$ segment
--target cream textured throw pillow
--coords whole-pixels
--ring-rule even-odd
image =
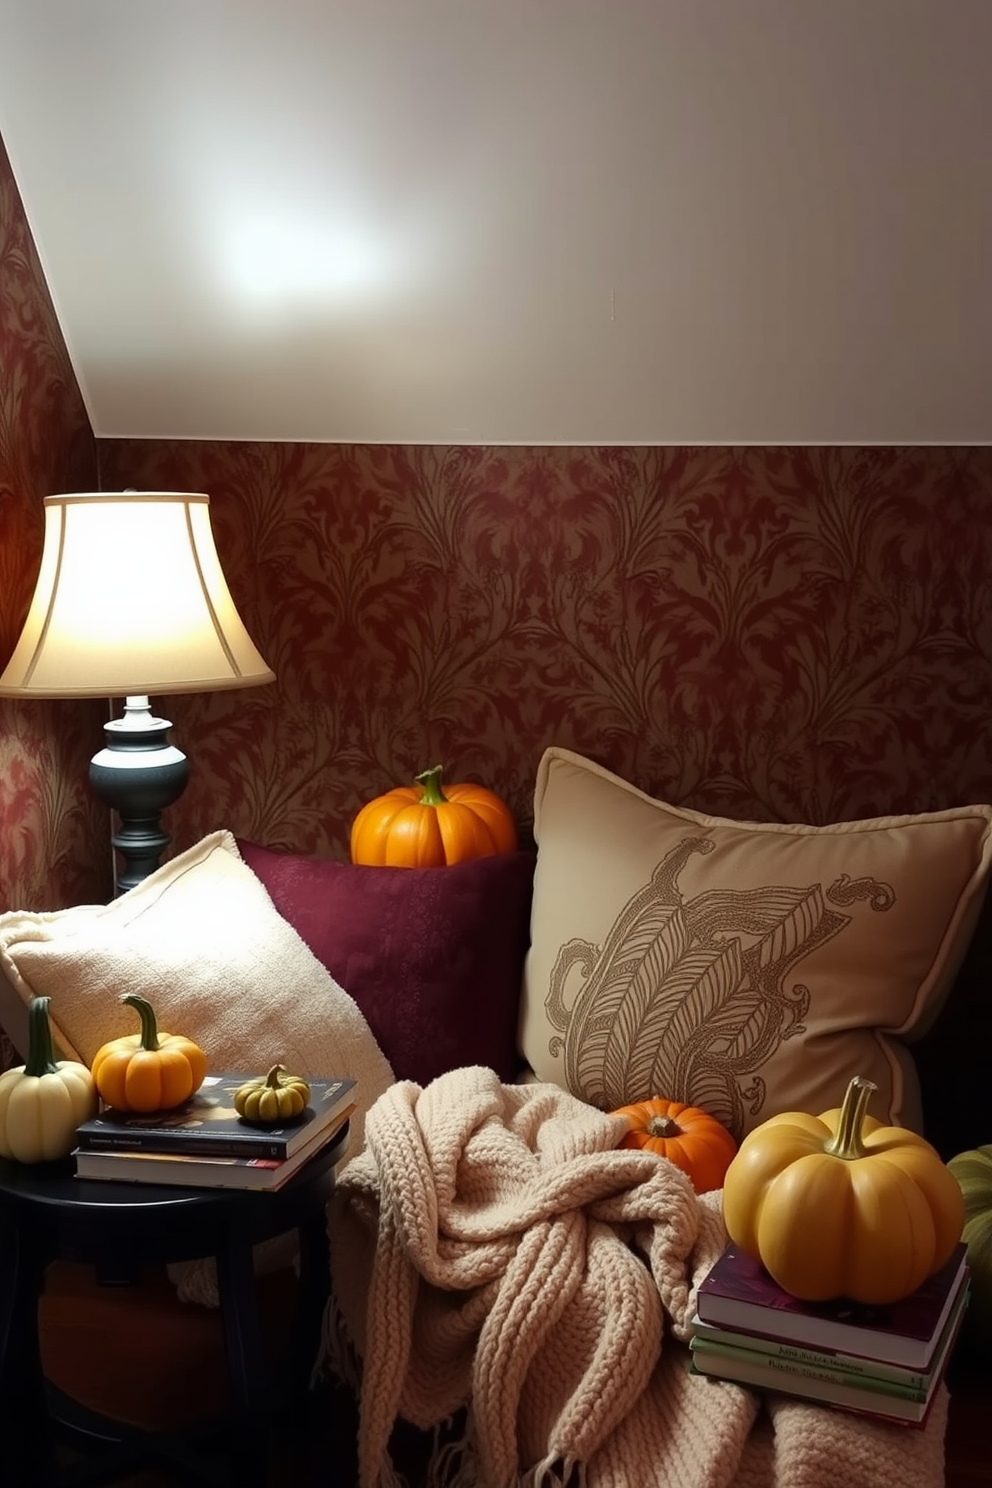
[[[64,1056],[88,1063],[106,1040],[138,1030],[137,1014],[119,1004],[122,994],[135,991],[149,998],[162,1030],[192,1036],[205,1051],[210,1069],[255,1074],[278,1062],[302,1074],[355,1078],[357,1107],[351,1120],[349,1156],[362,1147],[365,1112],[393,1081],[392,1071],[357,1004],[334,980],[276,909],[260,881],[242,860],[232,834],[218,830],[173,859],[111,904],[44,913],[14,911],[0,915],[0,968],[7,980],[0,1018],[18,1048],[25,1048],[27,1006],[35,995],[49,995],[53,1034]]]
[[[772,1115],[791,1108],[818,1112],[839,1104],[851,1075],[860,1074],[876,1082],[870,1112],[880,1119],[920,1129],[921,1115],[915,1067],[901,1039],[921,1033],[936,1014],[968,944],[984,894],[992,849],[992,806],[980,805],[928,814],[810,826],[737,822],[676,807],[652,798],[586,758],[556,747],[547,750],[539,766],[535,794],[536,876],[520,1026],[521,1050],[539,1079],[555,1082],[604,1110],[655,1094],[700,1105],[740,1136]]]

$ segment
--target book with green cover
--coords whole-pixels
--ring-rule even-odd
[[[951,1313],[949,1330],[945,1330],[924,1386],[915,1386],[874,1375],[864,1374],[746,1347],[751,1337],[741,1333],[741,1344],[720,1344],[695,1330],[690,1340],[692,1372],[754,1388],[773,1391],[894,1422],[917,1426],[924,1423],[948,1362],[967,1303],[968,1281],[966,1274]]]
[[[354,1098],[354,1079],[306,1076],[311,1098],[304,1112],[294,1120],[278,1126],[257,1126],[242,1119],[234,1107],[234,1094],[240,1086],[257,1077],[257,1073],[209,1073],[192,1099],[171,1110],[149,1113],[120,1112],[107,1108],[77,1127],[77,1146],[80,1151],[223,1157],[268,1158],[282,1162],[311,1141],[320,1130],[330,1125]]]
[[[745,1353],[758,1359],[776,1357],[791,1363],[826,1370],[842,1380],[861,1377],[910,1390],[928,1392],[934,1373],[942,1367],[944,1355],[956,1337],[968,1299],[968,1286],[963,1284],[946,1321],[928,1369],[922,1370],[835,1349],[822,1349],[749,1331],[725,1328],[703,1322],[697,1315],[692,1322],[692,1347],[728,1349],[735,1353]]]
[[[775,1367],[748,1359],[717,1358],[710,1352],[693,1352],[691,1369],[694,1373],[757,1389],[768,1390],[893,1422],[922,1426],[932,1403],[932,1397],[921,1401],[866,1388],[861,1383],[845,1384]]]

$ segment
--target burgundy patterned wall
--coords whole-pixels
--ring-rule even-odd
[[[95,489],[97,470],[94,440],[5,153],[0,142],[0,667],[5,665],[21,627],[33,587],[41,549],[43,497],[51,492]],[[111,885],[108,833],[105,815],[89,793],[86,776],[89,758],[101,744],[102,705],[65,702],[24,703],[0,698],[0,910],[12,907],[50,907],[105,898]]]
[[[183,842],[222,825],[274,845],[344,856],[348,823],[362,800],[441,761],[450,777],[481,779],[506,796],[526,826],[539,753],[552,741],[586,752],[654,793],[727,815],[819,821],[992,798],[992,449],[886,448],[410,448],[100,441],[101,483],[206,490],[235,598],[279,681],[258,691],[169,700],[178,742],[192,754],[194,780],[170,821]]]

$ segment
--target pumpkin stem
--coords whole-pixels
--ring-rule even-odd
[[[673,1117],[666,1115],[653,1115],[646,1124],[646,1131],[651,1137],[667,1139],[674,1138],[683,1134],[683,1129]]]
[[[145,1050],[156,1051],[160,1048],[158,1037],[157,1022],[154,1010],[148,1000],[139,994],[128,993],[122,996],[121,1002],[137,1009],[141,1022],[141,1036],[140,1047]]]
[[[24,1072],[27,1076],[40,1077],[47,1074],[55,1073],[57,1069],[49,1019],[49,1010],[50,998],[46,996],[36,996],[30,1003],[28,1013],[28,1051]]]
[[[281,1088],[283,1082],[282,1077],[285,1073],[285,1067],[278,1063],[270,1068],[268,1072],[264,1083],[267,1088],[276,1089]]]
[[[444,766],[439,765],[415,775],[415,782],[423,787],[423,793],[419,804],[426,806],[438,806],[448,801],[441,788],[441,780]]]
[[[854,1076],[849,1083],[842,1105],[835,1135],[824,1147],[824,1151],[846,1160],[854,1160],[864,1156],[865,1150],[861,1139],[863,1123],[870,1097],[877,1087],[875,1083],[863,1077]]]

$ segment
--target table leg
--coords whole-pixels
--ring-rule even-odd
[[[32,1482],[47,1483],[55,1481],[56,1457],[48,1416],[38,1334],[38,1301],[43,1285],[45,1259],[40,1239],[24,1227],[0,1226],[0,1440],[20,1444],[21,1461],[32,1464]]]
[[[330,1261],[326,1211],[322,1209],[305,1220],[299,1229],[300,1283],[297,1309],[290,1345],[288,1372],[291,1394],[287,1403],[290,1410],[297,1409],[308,1399],[313,1371],[320,1348],[325,1310],[330,1291]]]
[[[239,1488],[266,1488],[269,1466],[271,1411],[265,1396],[265,1381],[255,1285],[252,1247],[229,1228],[217,1255],[217,1276],[229,1376],[232,1481],[239,1482]]]

